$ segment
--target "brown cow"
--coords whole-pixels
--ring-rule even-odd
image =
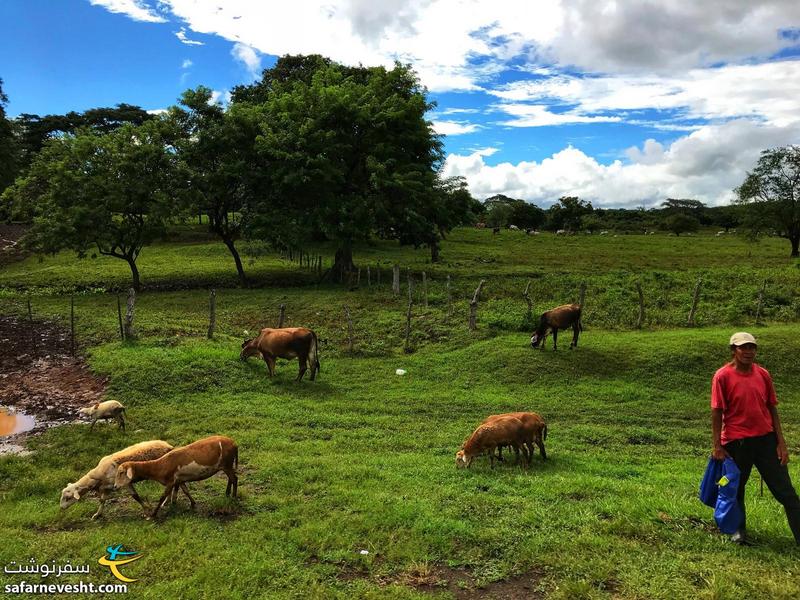
[[[296,357],[299,361],[299,373],[296,380],[300,381],[309,367],[311,371],[310,380],[315,380],[316,373],[320,370],[320,364],[318,358],[318,342],[316,333],[306,327],[276,329],[270,328],[263,328],[259,336],[243,342],[240,357],[243,361],[254,355],[260,355],[266,363],[270,377],[274,377],[276,358],[292,359]]]
[[[552,331],[553,337],[553,349],[557,351],[557,334],[559,329],[565,329],[572,326],[573,332],[573,339],[570,345],[570,349],[577,347],[579,334],[582,330],[581,317],[581,313],[582,309],[580,304],[567,304],[552,309],[543,313],[540,317],[540,321],[538,326],[531,338],[531,344],[533,348],[537,348],[540,344],[543,351],[548,331]]]

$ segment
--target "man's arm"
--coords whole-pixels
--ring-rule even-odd
[[[722,460],[730,457],[727,451],[723,447],[721,443],[722,417],[723,409],[719,408],[711,408],[712,434],[712,444],[713,442],[712,458],[716,460]]]
[[[777,438],[777,453],[779,461],[782,465],[786,465],[789,461],[788,450],[784,439],[780,420],[777,409],[777,406],[773,405],[769,405],[768,407],[772,420],[773,428]]]

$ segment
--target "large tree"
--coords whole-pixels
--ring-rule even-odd
[[[122,103],[112,107],[102,107],[90,109],[83,112],[71,111],[63,115],[59,114],[41,116],[34,114],[24,113],[15,118],[12,123],[19,148],[19,167],[24,172],[48,139],[76,132],[80,128],[88,128],[101,133],[108,133],[125,124],[139,125],[155,117],[137,106]]]
[[[0,194],[9,185],[12,183],[17,171],[17,154],[16,145],[12,130],[11,124],[6,116],[5,109],[8,99],[2,88],[3,81],[0,77]]]
[[[779,148],[764,150],[761,155],[754,169],[748,173],[742,185],[735,190],[738,196],[738,202],[742,204],[753,204],[756,212],[762,220],[766,219],[773,226],[780,236],[787,238],[791,245],[791,257],[800,257],[800,145],[791,145]]]
[[[252,111],[237,106],[226,112],[221,105],[211,101],[212,93],[209,88],[199,87],[194,90],[188,90],[181,96],[181,106],[170,109],[170,117],[180,128],[182,135],[177,144],[181,163],[185,168],[183,198],[190,213],[207,215],[210,230],[223,241],[233,257],[241,284],[246,285],[246,278],[241,259],[235,244],[241,235],[247,201],[252,195],[252,153],[257,131],[257,120]]]
[[[434,193],[438,169],[443,159],[442,144],[424,115],[432,106],[411,67],[397,64],[390,70],[380,67],[346,67],[318,57],[283,57],[250,89],[236,89],[233,104],[258,102],[264,111],[256,146],[263,168],[256,169],[263,175],[257,195],[273,206],[277,200],[283,204],[281,227],[265,220],[259,228],[266,233],[291,232],[290,244],[303,243],[295,236],[308,236],[316,231],[337,243],[334,275],[354,269],[352,254],[354,244],[378,234],[411,243],[415,240],[405,237],[410,230],[426,237],[429,233],[421,227],[405,227],[405,219],[425,218],[425,205]],[[430,239],[420,239],[426,245]]]
[[[140,126],[124,125],[108,134],[99,134],[88,129],[50,140],[34,160],[26,176],[20,179],[3,194],[4,200],[11,203],[13,211],[32,215],[33,225],[23,238],[23,245],[37,252],[52,253],[65,249],[73,249],[82,257],[93,247],[100,254],[126,260],[131,270],[133,288],[140,290],[140,279],[136,261],[143,247],[164,233],[166,225],[175,214],[173,186],[181,178],[177,172],[177,158],[174,146],[175,134],[164,120],[152,120]]]

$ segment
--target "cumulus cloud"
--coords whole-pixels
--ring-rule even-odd
[[[165,18],[159,15],[142,0],[89,0],[92,5],[102,6],[112,13],[124,14],[134,20],[139,21],[159,23],[166,22]]]
[[[720,125],[703,127],[665,147],[653,140],[646,141],[641,148],[630,148],[627,152],[629,163],[618,159],[609,164],[602,164],[575,147],[570,146],[541,161],[522,161],[515,164],[505,162],[494,165],[487,164],[479,150],[468,155],[449,154],[444,165],[444,176],[462,175],[467,179],[472,194],[479,199],[501,193],[547,206],[563,195],[576,195],[598,206],[622,206],[631,208],[645,204],[652,206],[669,197],[689,197],[714,205],[728,203],[733,197],[733,188],[741,184],[747,170],[753,168],[762,148],[785,145],[799,138],[800,124],[782,128],[760,124],[745,120],[737,120]]]
[[[187,69],[191,67],[193,64],[193,62],[189,59],[184,59],[184,60],[182,63],[182,67],[183,69]]]
[[[255,79],[259,74],[261,70],[261,58],[255,49],[243,43],[236,43],[231,50],[231,53],[233,57],[244,65],[251,78]]]
[[[183,26],[179,31],[175,32],[176,37],[184,44],[189,45],[196,45],[200,46],[204,45],[204,43],[196,40],[192,40],[187,38],[186,34],[186,30]]]
[[[454,121],[449,121],[433,120],[432,125],[436,133],[444,135],[456,135],[472,133],[478,130],[480,126],[476,124],[466,123]]]
[[[230,103],[231,97],[231,92],[227,90],[212,90],[211,98],[209,100],[209,104],[219,104],[226,105]]]
[[[568,111],[561,113],[551,112],[548,107],[540,105],[520,104],[504,104],[496,106],[496,108],[513,116],[514,119],[500,122],[499,124],[512,127],[538,127],[582,123],[617,122],[622,119],[617,116],[588,116],[575,111]]]

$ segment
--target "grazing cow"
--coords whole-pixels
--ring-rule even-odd
[[[262,329],[259,336],[243,342],[240,357],[243,361],[254,355],[260,355],[266,363],[270,377],[275,376],[275,366],[276,358],[292,359],[296,357],[299,361],[299,373],[296,381],[301,381],[308,367],[311,369],[310,380],[315,380],[316,373],[320,371],[320,363],[318,359],[318,341],[316,333],[305,327],[276,329],[268,328]]]
[[[483,229],[486,227],[486,224],[482,222],[480,222],[475,225],[476,228]]]
[[[501,230],[501,228],[499,227],[493,227],[493,234],[499,234]]]
[[[580,304],[567,304],[552,309],[543,313],[540,317],[539,325],[531,338],[531,344],[533,348],[537,348],[540,344],[543,351],[548,331],[552,331],[553,337],[553,351],[557,350],[557,333],[559,329],[565,329],[572,326],[573,332],[573,339],[570,345],[570,349],[577,347],[579,332],[582,331],[581,316],[582,309]]]
[[[509,230],[519,230],[519,227],[515,225],[512,224],[508,226]]]
[[[566,235],[566,230],[562,229],[560,229],[556,231],[556,235]]]

